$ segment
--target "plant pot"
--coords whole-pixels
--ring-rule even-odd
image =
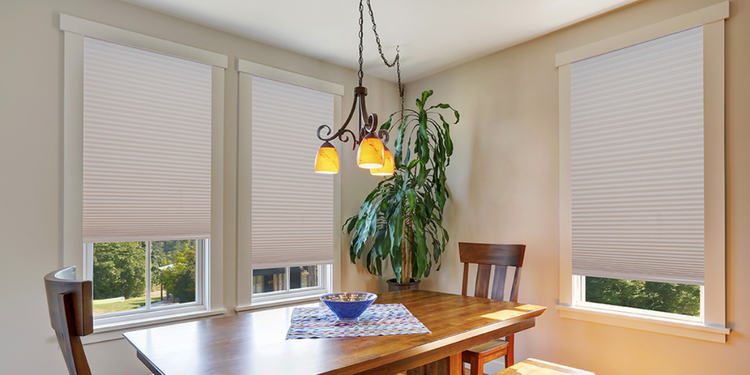
[[[411,281],[412,282],[403,284],[396,282],[398,281],[394,278],[386,281],[388,285],[388,291],[390,292],[395,291],[406,290],[410,289],[417,290],[419,289],[419,285],[421,282],[421,280],[414,281],[412,278]]]

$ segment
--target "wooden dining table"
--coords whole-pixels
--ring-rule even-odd
[[[155,374],[177,375],[244,374],[379,374],[390,375],[431,366],[426,372],[430,374],[462,374],[461,352],[470,347],[531,328],[535,325],[535,319],[545,311],[546,307],[422,290],[406,290],[381,294],[375,303],[402,304],[429,329],[432,333],[399,335],[337,338],[286,339],[293,307],[280,308],[128,332],[123,335],[136,349],[138,358]]]

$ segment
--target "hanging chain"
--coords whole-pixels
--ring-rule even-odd
[[[359,67],[358,76],[359,82],[358,86],[362,86],[363,76],[363,17],[363,4],[362,0],[360,0],[359,9],[360,16],[359,19],[359,61],[358,59]],[[369,6],[369,0],[368,1]]]
[[[397,68],[398,85],[401,103],[401,116],[403,120],[404,100],[404,86],[401,82],[400,59],[400,49],[398,45],[396,48],[396,55],[393,62],[389,63],[383,52],[373,12],[370,0],[367,0],[367,3],[370,17],[373,25],[372,29],[375,35],[380,56],[386,66],[392,68],[395,64]],[[362,47],[362,9],[362,3],[360,0],[360,75],[361,73],[362,59],[361,55]],[[360,86],[361,84],[361,77],[360,79]]]

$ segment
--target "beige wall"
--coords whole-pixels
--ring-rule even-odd
[[[558,318],[554,307],[558,293],[557,102],[557,74],[554,64],[554,54],[710,5],[718,0],[650,0],[463,65],[408,85],[407,104],[423,89],[435,89],[434,101],[449,102],[462,113],[462,122],[453,129],[456,151],[449,173],[449,183],[453,195],[446,212],[451,239],[442,270],[424,281],[424,289],[460,292],[460,272],[456,245],[458,241],[519,242],[529,244],[521,292],[522,301],[550,306],[535,328],[517,336],[517,359],[532,356],[590,369],[598,374],[685,374],[712,373],[745,374],[750,366],[750,274],[740,268],[749,264],[750,222],[750,147],[746,146],[750,140],[750,69],[750,0],[732,1],[732,18],[727,21],[727,318],[734,331],[725,345]],[[0,7],[0,215],[0,338],[1,373],[30,374],[61,374],[65,372],[45,308],[42,275],[62,265],[62,35],[57,28],[59,12],[229,55],[231,63],[226,76],[226,203],[224,307],[231,309],[236,301],[235,241],[237,89],[236,57],[242,58],[346,85],[343,107],[348,107],[356,77],[353,71],[204,27],[118,1],[102,0],[2,0]],[[147,374],[124,339],[85,347],[96,374]],[[353,214],[376,180],[354,166],[351,152],[342,148],[342,217]],[[396,85],[366,77],[369,108],[383,116],[398,107]],[[347,249],[342,247],[341,289],[383,291],[383,281],[347,263]]]
[[[352,98],[351,92],[357,82],[355,71],[241,38],[119,1],[105,0],[1,0],[0,5],[0,183],[0,266],[0,374],[62,374],[66,372],[47,313],[42,279],[45,274],[62,266],[62,106],[63,38],[59,28],[59,12],[81,18],[228,55],[230,59],[226,75],[225,110],[225,192],[224,307],[231,311],[236,303],[236,207],[237,103],[238,81],[236,59],[241,58],[341,84],[345,87],[344,106],[348,111]],[[146,370],[135,357],[135,352],[124,339],[88,345],[86,349],[94,374],[145,374]],[[346,214],[356,212],[360,200],[378,180],[353,165],[354,153],[342,146],[342,210]],[[365,83],[369,90],[368,106],[371,111],[388,114],[398,109],[397,85],[366,76]],[[348,264],[342,268],[341,277],[346,288],[352,290],[378,290],[377,279]],[[356,46],[352,46],[352,59],[356,58]]]
[[[465,64],[407,85],[408,98],[425,89],[434,89],[436,100],[454,105],[462,115],[461,124],[454,128],[455,154],[448,172],[452,198],[447,210],[447,221],[452,241],[444,260],[444,269],[422,283],[426,289],[459,292],[461,283],[457,249],[457,241],[495,242],[500,243],[520,242],[528,244],[520,294],[521,301],[549,306],[535,328],[517,335],[517,359],[535,357],[584,368],[603,375],[632,374],[750,374],[750,273],[743,269],[750,264],[750,193],[750,125],[750,0],[732,0],[731,18],[726,22],[727,58],[726,73],[727,261],[727,319],[733,331],[726,345],[560,318],[554,307],[558,297],[558,80],[554,60],[555,54],[714,4],[718,0],[648,0],[632,6]]]

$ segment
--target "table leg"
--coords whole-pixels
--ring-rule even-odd
[[[414,369],[407,371],[405,375],[462,375],[463,365],[461,353],[456,354]]]

